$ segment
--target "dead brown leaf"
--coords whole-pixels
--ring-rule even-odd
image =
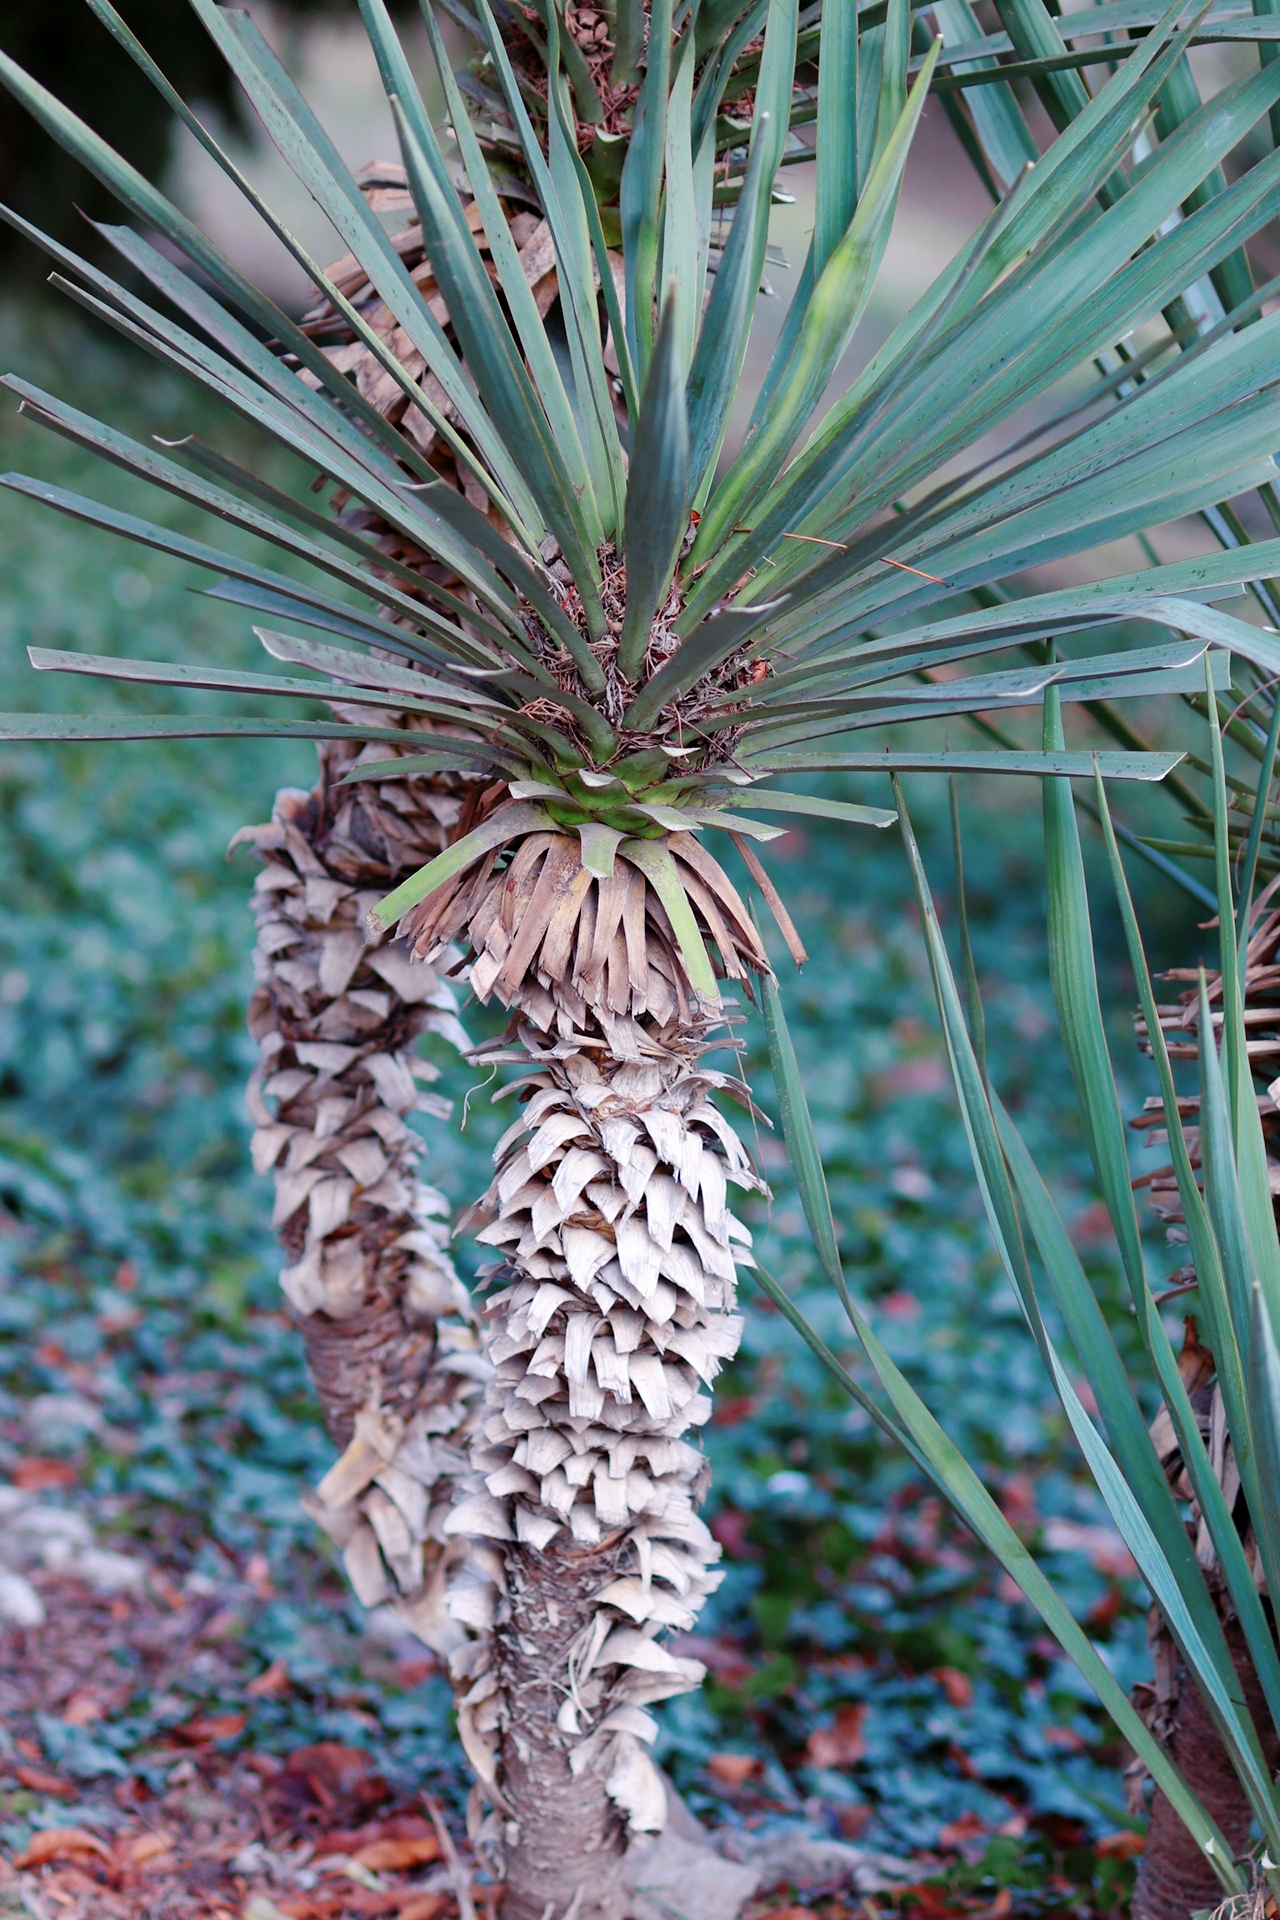
[[[865,1703],[846,1703],[838,1709],[834,1726],[814,1729],[809,1738],[806,1751],[807,1762],[815,1767],[836,1769],[853,1766],[863,1757],[865,1750],[863,1727],[866,1711]]]
[[[70,1861],[90,1853],[108,1861],[112,1858],[110,1850],[99,1837],[81,1827],[56,1827],[35,1832],[26,1848],[12,1863],[19,1869],[35,1868],[57,1861]]]
[[[373,1871],[399,1872],[435,1861],[440,1857],[440,1845],[435,1835],[430,1833],[419,1837],[379,1839],[361,1848],[353,1856],[357,1863]]]
[[[62,1707],[60,1718],[69,1725],[82,1726],[102,1718],[105,1710],[103,1702],[92,1692],[85,1690],[76,1690]]]
[[[948,1666],[941,1666],[932,1670],[932,1675],[941,1685],[950,1705],[960,1708],[966,1708],[972,1703],[973,1695],[972,1681],[962,1670]]]
[[[77,1470],[67,1462],[31,1457],[18,1460],[9,1474],[13,1485],[25,1492],[40,1492],[51,1488],[73,1486],[78,1480]]]
[[[174,1844],[173,1837],[162,1830],[137,1835],[127,1844],[126,1857],[130,1865],[139,1866],[156,1861],[171,1852]]]
[[[273,1698],[285,1696],[290,1690],[291,1684],[286,1664],[282,1659],[276,1659],[267,1668],[248,1684],[245,1690],[251,1696],[257,1698]]]
[[[233,1738],[243,1730],[247,1720],[247,1714],[242,1711],[217,1715],[198,1715],[172,1730],[174,1735],[182,1744],[194,1747],[205,1746],[221,1740]]]
[[[1143,1835],[1130,1830],[1119,1830],[1102,1836],[1096,1843],[1096,1852],[1103,1857],[1125,1860],[1139,1856],[1145,1851],[1146,1840]]]
[[[454,1904],[451,1895],[440,1892],[418,1895],[399,1908],[397,1920],[437,1920],[437,1916],[443,1915]]]
[[[711,1755],[708,1761],[708,1770],[714,1779],[729,1787],[741,1787],[751,1779],[759,1777],[763,1770],[761,1759],[753,1755],[729,1752],[719,1752]]]
[[[77,1788],[57,1775],[43,1768],[17,1763],[12,1770],[19,1783],[30,1791],[54,1797],[78,1798]]]

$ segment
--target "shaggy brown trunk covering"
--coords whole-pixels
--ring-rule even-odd
[[[497,1662],[504,1696],[520,1707],[502,1741],[502,1790],[520,1819],[508,1827],[504,1920],[621,1920],[623,1901],[621,1870],[626,1826],[621,1810],[605,1791],[609,1762],[603,1753],[574,1777],[556,1718],[565,1697],[564,1675],[572,1670],[572,1648],[591,1627],[594,1597],[617,1570],[618,1549],[584,1552],[556,1542],[543,1554],[530,1547],[508,1552],[506,1568],[511,1611],[510,1624],[498,1637]]]
[[[1186,1920],[1196,1909],[1217,1908],[1223,1896],[1221,1886],[1205,1856],[1165,1796],[1157,1790],[1132,1908],[1133,1920]],[[1171,1757],[1229,1841],[1234,1856],[1239,1856],[1247,1846],[1251,1825],[1249,1804],[1197,1687],[1180,1666],[1180,1690],[1169,1746]],[[1269,1768],[1275,1769],[1279,1748],[1261,1688],[1237,1620],[1226,1624],[1226,1635],[1250,1715],[1261,1734]]]

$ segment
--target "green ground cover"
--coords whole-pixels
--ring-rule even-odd
[[[366,1623],[338,1586],[296,1498],[332,1455],[309,1398],[300,1342],[279,1309],[267,1183],[250,1172],[242,1088],[253,1057],[242,1014],[249,978],[248,856],[222,857],[236,827],[266,817],[276,785],[310,783],[311,749],[296,743],[200,742],[72,748],[4,747],[0,774],[0,1478],[24,1455],[67,1457],[98,1523],[188,1580],[240,1583],[250,1665],[284,1659],[294,1686],[287,1699],[256,1698],[241,1740],[276,1752],[325,1737],[376,1747],[393,1777],[423,1769],[456,1801],[459,1778],[443,1680],[410,1687],[360,1671]],[[838,1399],[777,1317],[749,1294],[744,1354],[718,1386],[711,1513],[731,1569],[697,1636],[712,1677],[703,1696],[667,1708],[664,1757],[696,1804],[733,1820],[792,1811],[900,1852],[950,1848],[962,1879],[1051,1889],[1067,1848],[1083,1881],[1113,1872],[1090,1843],[1123,1823],[1118,1755],[1079,1684],[1034,1619],[867,1424]],[[780,844],[775,871],[814,957],[784,985],[852,1283],[872,1305],[881,1337],[1044,1555],[1127,1685],[1145,1669],[1143,1600],[1099,1531],[1103,1519],[988,1244],[948,1083],[898,838],[814,824]],[[194,573],[0,495],[0,706],[102,706],[119,699],[173,711],[173,694],[38,681],[25,665],[27,643],[255,665],[247,618],[197,594]],[[991,783],[965,791],[974,943],[988,1001],[992,1070],[1058,1195],[1118,1328],[1127,1323],[1076,1131],[1044,974],[1038,807],[1029,787]],[[174,435],[200,429],[201,405],[167,377],[42,308],[0,314],[0,359],[135,429]],[[81,1729],[47,1718],[47,1757],[84,1781],[142,1767],[162,1726],[215,1706],[196,1677],[182,1699],[136,1697],[126,1718]],[[781,1147],[759,1141],[775,1200],[755,1221],[767,1259],[843,1351],[836,1302],[822,1296]],[[428,1121],[432,1176],[457,1206],[479,1188],[501,1119],[480,1091],[462,1135]],[[3,461],[102,494],[101,468],[0,411]],[[945,797],[938,781],[920,781],[911,799],[940,894],[952,885]],[[1153,880],[1142,895],[1157,958],[1185,957],[1195,935],[1178,899]],[[1147,1087],[1126,1026],[1128,984],[1116,943],[1104,952],[1104,981],[1135,1112]],[[763,1107],[773,1105],[762,1032],[753,1013],[742,1034]],[[445,1089],[460,1105],[476,1076],[441,1050]],[[146,497],[146,511],[197,529],[181,509]],[[142,507],[144,491],[118,478],[112,498]],[[0,1824],[12,1845],[40,1809]]]

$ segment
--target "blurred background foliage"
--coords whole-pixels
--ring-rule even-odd
[[[309,785],[314,760],[306,744],[216,741],[4,750],[0,790],[0,1477],[29,1453],[70,1461],[99,1526],[173,1570],[236,1592],[246,1672],[282,1658],[293,1683],[288,1698],[254,1698],[242,1741],[277,1752],[320,1737],[374,1746],[387,1772],[458,1792],[445,1682],[369,1663],[372,1627],[337,1580],[296,1499],[330,1457],[308,1391],[300,1344],[280,1309],[267,1184],[250,1173],[242,1089],[253,1055],[243,1022],[251,938],[248,856],[222,857],[235,828],[266,817],[278,784]],[[821,1374],[776,1316],[749,1293],[745,1349],[717,1390],[711,1516],[731,1569],[695,1643],[712,1674],[705,1695],[666,1708],[664,1757],[697,1806],[733,1820],[804,1809],[833,1831],[904,1851],[943,1846],[973,1884],[1036,1884],[1044,1910],[1111,1912],[1120,1868],[1096,1838],[1125,1824],[1119,1752],[1082,1686],[1016,1593]],[[850,1271],[892,1353],[993,1487],[1129,1686],[1146,1670],[1144,1595],[1087,1479],[986,1236],[937,1029],[908,877],[896,837],[813,824],[777,843],[776,870],[813,957],[803,977],[782,976]],[[1044,962],[1040,827],[1036,794],[1017,783],[965,786],[972,929],[989,1012],[992,1072],[1060,1200],[1123,1344],[1130,1334],[1057,1046]],[[202,596],[189,570],[0,496],[0,706],[105,701],[102,689],[31,682],[27,644],[254,665],[248,619]],[[0,313],[0,359],[135,431],[178,434],[206,427],[199,397],[59,309],[28,301]],[[81,1736],[50,1719],[48,1756],[83,1779],[140,1766],[162,1725],[218,1704],[195,1671],[182,1698],[136,1698],[128,1714]],[[837,1304],[822,1293],[780,1141],[762,1129],[757,1147],[775,1196],[753,1221],[769,1263],[844,1354]],[[456,1208],[481,1186],[503,1111],[442,1048],[443,1085],[468,1116],[463,1133],[428,1121],[431,1172]],[[1115,928],[1100,910],[1104,991],[1134,1113],[1151,1085],[1132,1044],[1129,979]],[[31,433],[11,411],[0,420],[0,456],[72,487],[101,485],[85,455]],[[1144,869],[1135,875],[1157,962],[1198,950],[1190,903]],[[934,880],[945,897],[951,871],[946,790],[928,777],[910,795]],[[773,1104],[762,1032],[750,1009],[742,1044],[763,1108]],[[115,688],[113,698],[172,709],[172,691]],[[248,429],[224,450],[251,463],[261,454]],[[153,496],[147,507],[185,526],[184,508]],[[130,509],[142,492],[118,478],[112,497]],[[838,790],[883,800],[867,779]]]
[[[0,0],[0,47],[55,94],[148,177],[164,177],[170,159],[174,129],[172,116],[155,89],[86,6]],[[90,242],[84,218],[116,220],[119,208],[99,182],[46,136],[6,91],[0,97],[0,201],[81,252]],[[236,131],[246,132],[248,116],[228,69],[191,8],[177,0],[123,0],[118,10],[180,93],[192,103],[210,109]],[[284,40],[303,21],[339,13],[343,0],[291,0],[269,24]],[[25,277],[41,272],[42,259],[4,227],[0,227],[0,254],[7,273]]]

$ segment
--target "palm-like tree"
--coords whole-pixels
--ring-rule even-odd
[[[727,1192],[759,1183],[716,1094],[751,1095],[708,1057],[731,1036],[726,986],[770,976],[760,932],[706,837],[730,835],[797,960],[800,940],[753,847],[781,830],[758,814],[888,824],[890,812],[774,787],[778,774],[923,766],[1159,778],[1176,755],[860,750],[858,729],[1035,702],[1050,681],[1077,700],[1183,687],[1212,640],[1269,660],[1269,645],[1205,605],[1276,560],[1263,548],[1007,601],[1020,571],[1213,501],[1271,469],[1273,322],[1190,355],[1111,410],[1032,417],[1037,443],[991,460],[989,445],[1076,366],[1149,321],[1269,216],[1272,174],[1265,162],[1176,227],[1169,217],[1280,95],[1275,69],[1234,84],[1132,170],[1133,135],[1186,47],[1173,9],[1008,195],[833,407],[822,398],[868,302],[935,55],[908,89],[908,10],[898,2],[862,45],[848,0],[823,12],[813,245],[742,449],[721,453],[765,253],[770,188],[783,152],[800,22],[784,0],[730,25],[637,7],[617,24],[645,69],[619,189],[620,286],[567,97],[559,17],[547,12],[548,84],[535,125],[499,30],[481,3],[489,66],[547,221],[559,305],[540,311],[503,206],[501,165],[474,130],[436,37],[456,149],[441,144],[380,0],[361,5],[394,111],[426,261],[453,337],[284,71],[246,18],[194,2],[276,142],[342,235],[389,317],[382,332],[310,261],[316,286],[404,396],[413,432],[388,420],[315,339],[252,287],[184,217],[7,60],[0,78],[202,276],[127,228],[112,237],[165,303],[157,306],[49,242],[65,284],[87,307],[250,417],[430,565],[401,571],[361,525],[333,523],[215,455],[175,460],[16,380],[29,416],[321,570],[364,603],[16,475],[8,485],[219,572],[224,594],[258,610],[271,659],[311,673],[244,673],[32,650],[36,667],[329,703],[336,719],[5,716],[5,738],[302,733],[360,750],[328,790],[386,814],[426,775],[470,780],[435,817],[445,846],[373,906],[373,950],[356,949],[358,890],[311,923],[304,855],[278,815],[267,948],[293,955],[308,1020],[312,971],[338,1007],[351,1028],[265,1081],[264,1157],[292,1156],[297,1303],[337,1302],[370,1257],[433,1311],[453,1303],[437,1244],[371,1244],[409,1186],[400,1123],[414,1088],[377,981],[407,982],[384,937],[400,927],[420,967],[462,948],[473,991],[511,1014],[501,1048],[523,1100],[478,1213],[499,1261],[487,1278],[483,1356],[460,1313],[417,1370],[363,1374],[351,1442],[324,1492],[325,1518],[373,1590],[419,1577],[424,1534],[449,1540],[449,1615],[463,1739],[492,1810],[484,1837],[505,1856],[510,1916],[615,1914],[623,1828],[662,1824],[648,1706],[700,1677],[661,1638],[694,1618],[718,1553],[695,1511],[706,1468],[689,1435],[711,1410],[702,1388],[736,1346],[735,1272],[752,1257]],[[457,1388],[485,1369],[465,1485],[447,1520],[430,1509]],[[1186,639],[1051,663],[1036,642],[1145,616]],[[751,127],[720,125],[734,57],[764,27]],[[719,152],[739,193],[732,223],[717,220]]]

